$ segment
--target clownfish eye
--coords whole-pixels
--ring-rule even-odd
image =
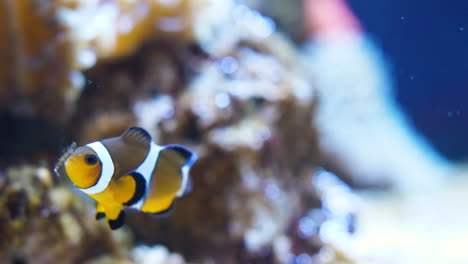
[[[94,154],[87,154],[84,158],[86,163],[91,166],[96,164],[98,161],[98,157]]]

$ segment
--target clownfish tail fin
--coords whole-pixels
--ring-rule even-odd
[[[193,183],[192,179],[188,176],[187,177],[187,181],[184,191],[183,189],[183,193],[180,194],[179,197],[182,196],[183,196],[192,192],[193,188]]]
[[[148,187],[148,192],[145,198],[143,205],[139,208],[141,211],[158,215],[166,214],[172,210],[175,199],[184,195],[189,188],[189,170],[196,160],[196,155],[192,152],[181,146],[177,145],[164,146],[159,152],[157,162]]]
[[[182,175],[182,182],[180,188],[177,193],[177,197],[180,197],[188,193],[192,190],[192,184],[191,180],[189,176],[189,171],[192,166],[196,162],[197,158],[196,154],[182,146],[178,145],[167,145],[164,150],[172,150],[174,159],[176,163],[180,168]]]
[[[158,216],[168,216],[174,209],[175,205],[175,201],[173,201],[168,208],[158,212],[154,213],[152,213],[153,215]]]

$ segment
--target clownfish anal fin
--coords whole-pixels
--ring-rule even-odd
[[[168,208],[165,209],[161,211],[154,213],[152,213],[153,215],[158,216],[165,216],[169,215],[172,211],[173,210],[174,210],[175,205],[175,201],[173,201]]]
[[[121,177],[115,181],[115,185],[113,187],[114,199],[119,203],[125,206],[131,205],[139,201],[141,197],[143,197],[144,193],[146,189],[145,180],[140,174],[132,172],[128,175]]]
[[[144,178],[140,173],[136,172],[132,172],[129,176],[133,178],[135,182],[135,186],[133,195],[129,200],[124,203],[123,204],[123,205],[128,206],[130,206],[136,203],[141,199],[142,199],[145,194],[146,188],[146,182]]]
[[[112,230],[115,230],[123,226],[123,225],[125,221],[125,213],[122,209],[119,214],[117,218],[113,220],[109,219],[108,222],[109,225]]]
[[[144,147],[148,147],[151,141],[151,136],[147,131],[142,128],[138,127],[132,127],[128,129],[121,135],[122,140],[126,142],[126,143],[138,145]]]

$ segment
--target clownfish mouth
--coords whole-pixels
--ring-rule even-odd
[[[69,146],[67,147],[60,157],[54,168],[54,171],[59,178],[60,176],[60,170],[65,164],[67,160],[68,163],[68,159],[71,155],[76,149],[77,148],[77,144],[74,142]]]

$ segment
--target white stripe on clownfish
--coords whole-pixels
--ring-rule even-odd
[[[153,175],[154,170],[158,160],[159,154],[164,148],[164,147],[158,145],[151,141],[150,145],[150,149],[145,159],[142,163],[135,171],[143,176],[145,180],[145,195],[142,196],[138,202],[131,206],[131,208],[140,209],[144,203],[145,199],[150,187],[149,187],[151,179]]]
[[[181,169],[182,173],[182,182],[178,192],[177,193],[177,197],[180,197],[184,195],[186,191],[188,182],[189,180],[189,171],[191,166],[196,162],[197,158],[198,157],[194,154],[192,154],[191,159],[184,164]]]
[[[114,164],[112,159],[106,147],[105,147],[101,142],[97,141],[86,145],[88,147],[92,149],[97,155],[102,164],[102,168],[101,173],[96,184],[88,188],[83,188],[85,189],[80,188],[80,190],[87,194],[94,195],[92,194],[97,194],[105,190],[108,186],[111,180],[114,173]]]

